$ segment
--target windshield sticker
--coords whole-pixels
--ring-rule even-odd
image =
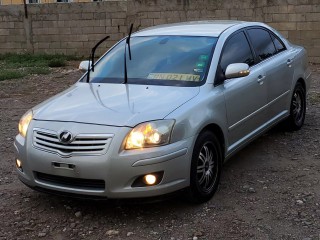
[[[196,61],[195,68],[192,70],[196,73],[202,73],[204,72],[204,68],[206,67],[208,59],[209,59],[209,56],[207,55],[200,55],[197,62]]]
[[[201,68],[196,68],[195,67],[194,72],[201,73],[203,72],[203,69]]]
[[[207,61],[209,57],[208,55],[200,55],[199,58],[200,61]]]
[[[198,62],[197,64],[196,62],[196,67],[200,68],[204,68],[206,64],[204,63],[206,62]]]
[[[147,78],[150,79],[170,80],[174,80],[189,81],[200,81],[200,77],[199,75],[189,74],[184,74],[166,73],[150,73]]]

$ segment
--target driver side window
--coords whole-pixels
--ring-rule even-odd
[[[249,44],[245,35],[243,32],[239,32],[231,37],[227,42],[223,51],[220,62],[220,66],[223,73],[224,74],[228,65],[234,63],[245,63],[249,65],[250,66],[254,65],[254,58],[250,48]]]

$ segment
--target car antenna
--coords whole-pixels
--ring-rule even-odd
[[[91,57],[91,61],[89,59],[88,64],[88,68],[87,79],[87,83],[89,83],[90,77],[90,71],[94,72],[94,58],[95,52],[98,46],[102,43],[109,38],[111,37],[109,36],[107,36],[102,39],[92,48],[91,55],[89,58],[90,59]],[[91,66],[90,65],[91,62]]]
[[[133,22],[130,27],[130,29],[128,37],[126,38],[126,42],[124,56],[124,76],[125,74],[124,79],[124,84],[127,84],[128,79],[127,72],[127,68],[126,51],[126,45],[128,45],[129,55],[129,60],[133,59],[131,57],[131,55],[130,40],[133,27]]]

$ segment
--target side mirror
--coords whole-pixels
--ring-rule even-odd
[[[87,60],[86,61],[82,61],[79,66],[79,71],[80,69],[83,73],[84,72],[88,71],[88,67],[91,66],[91,61]]]
[[[225,75],[226,79],[234,78],[245,77],[243,76],[248,76],[250,72],[249,67],[249,65],[245,63],[232,63],[234,64],[229,64],[226,69]]]

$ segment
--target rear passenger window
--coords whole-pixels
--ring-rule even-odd
[[[282,42],[280,42],[280,40],[272,34],[271,33],[272,39],[276,48],[277,52],[280,52],[286,50],[286,48]]]
[[[270,57],[276,53],[277,52],[274,45],[270,35],[268,31],[261,29],[249,29],[248,32],[249,35],[253,46],[259,59],[261,61]]]
[[[225,73],[225,71],[228,65],[234,63],[247,63],[251,67],[254,63],[254,58],[252,53],[248,42],[246,37],[243,32],[240,32],[231,37],[227,42],[222,54],[220,63],[223,73]]]

